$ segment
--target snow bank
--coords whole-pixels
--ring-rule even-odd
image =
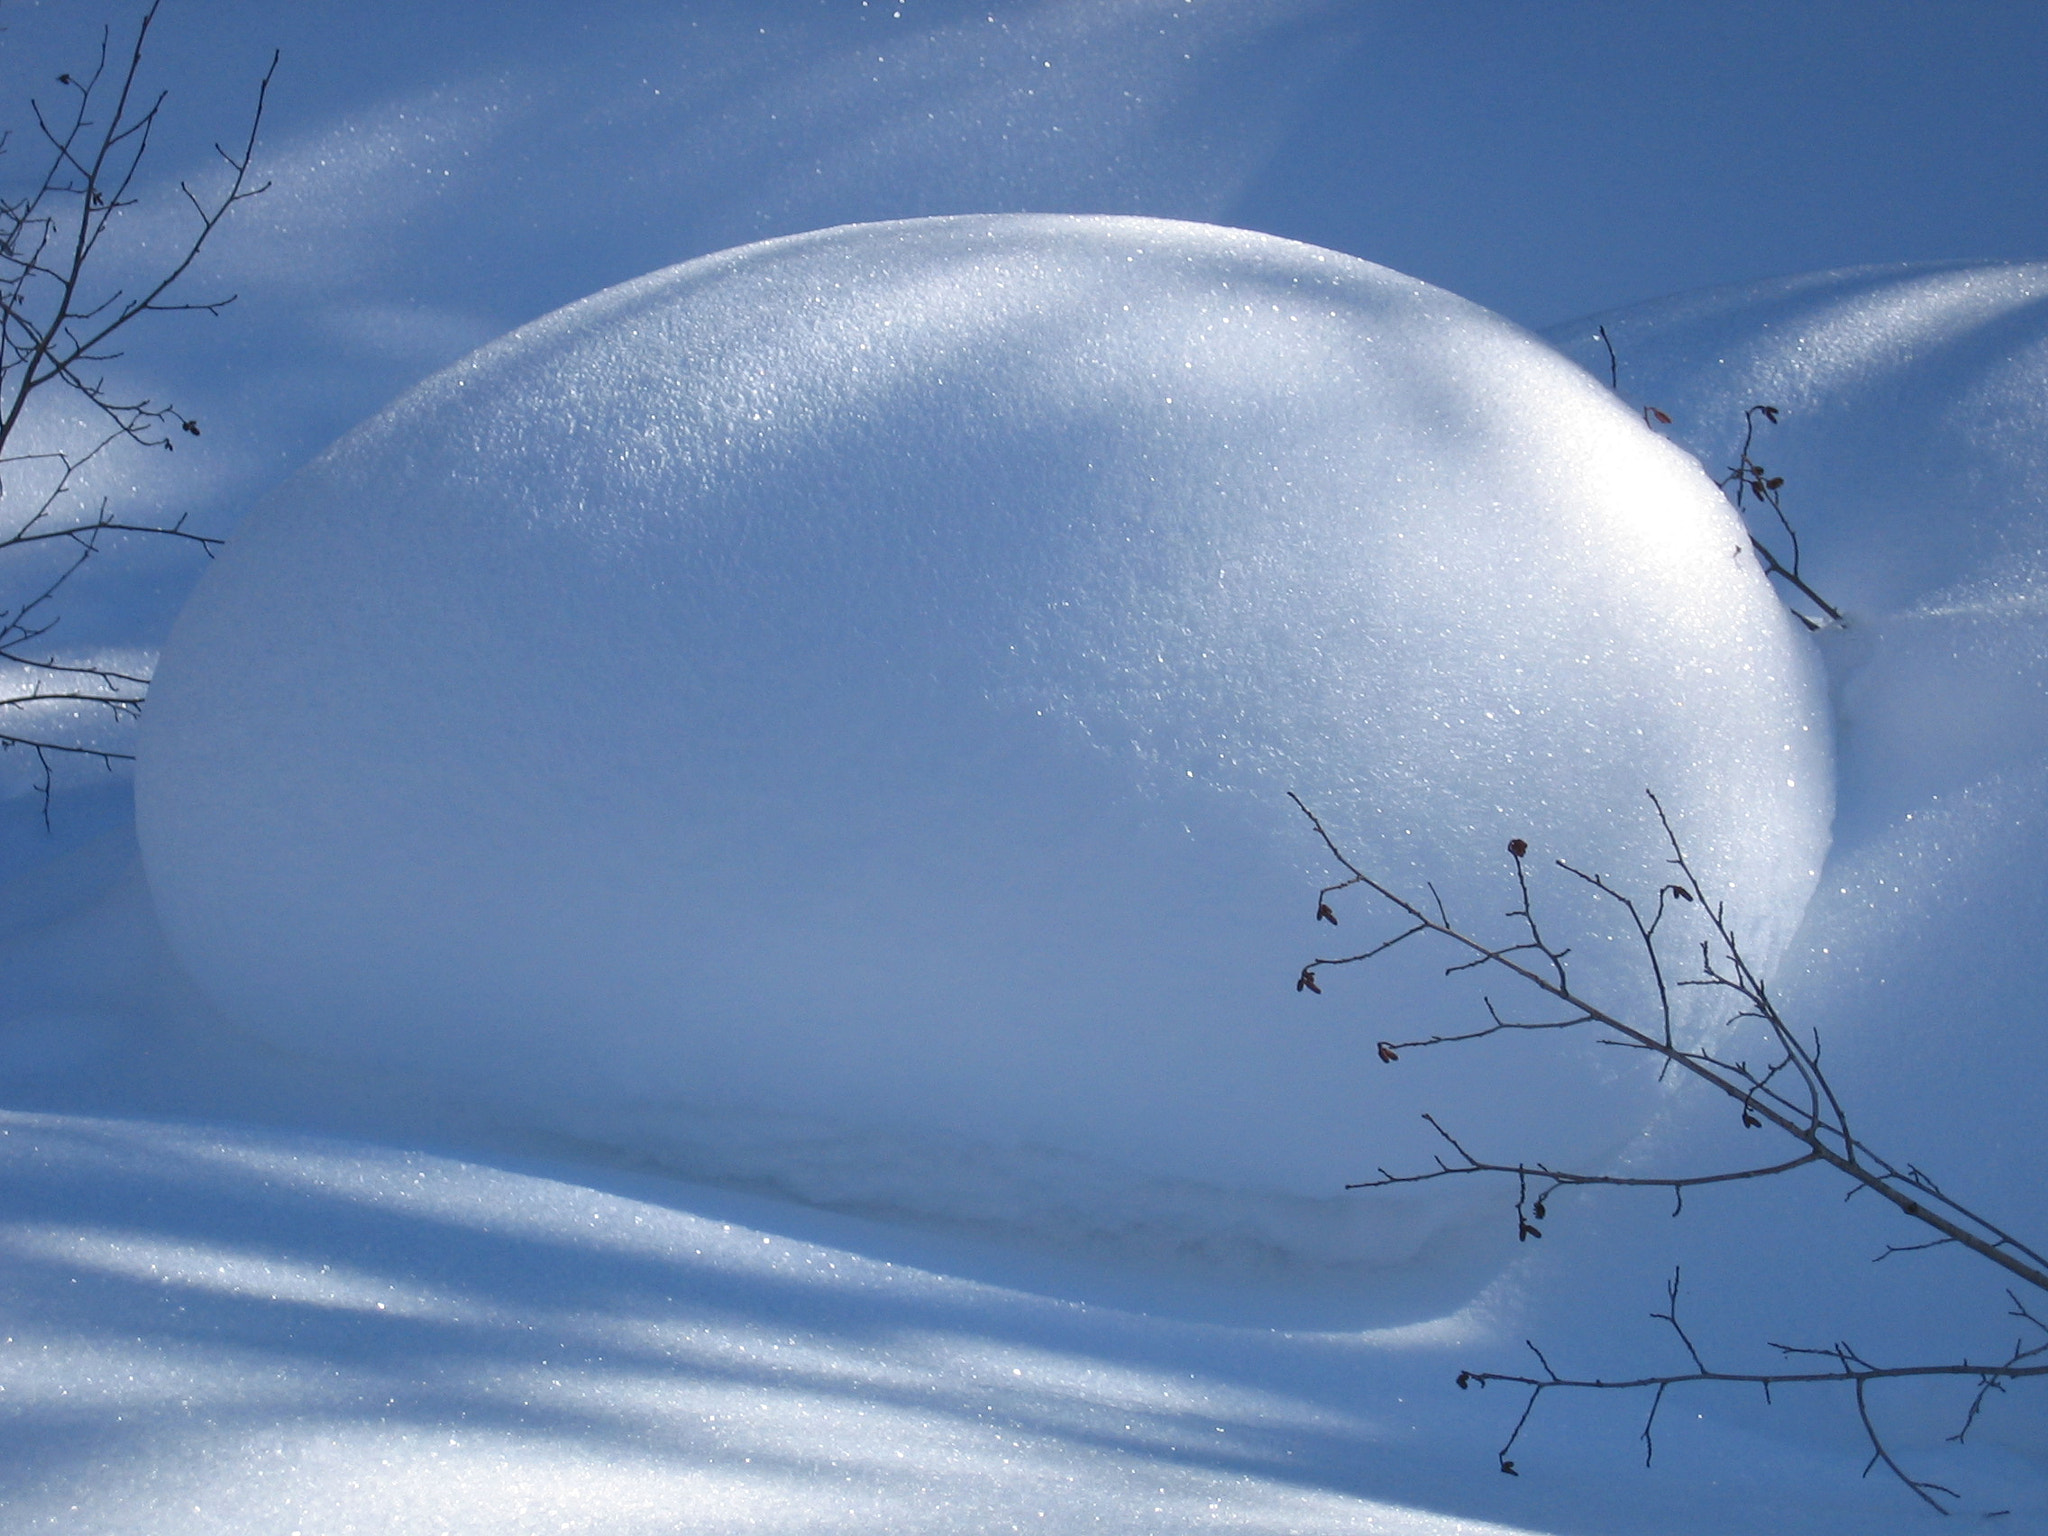
[[[1621,389],[1672,414],[1674,434],[1716,468],[1732,463],[1749,403],[1778,405],[1782,423],[1763,427],[1752,454],[1785,480],[1784,503],[1801,537],[1808,580],[1849,615],[1848,626],[1822,635],[1836,718],[1840,806],[1831,858],[1779,996],[1798,1023],[1820,1027],[1860,1133],[1894,1157],[1919,1163],[1951,1190],[2048,1238],[2048,1183],[2041,1179],[2038,1086],[2048,1069],[2048,971],[2037,940],[2048,914],[2048,347],[2048,264],[1865,268],[1713,290],[1593,318],[1557,332],[1556,339],[1604,380],[1608,361],[1592,329],[1604,323],[1618,353]]]
[[[1409,1269],[1466,1293],[1489,1261],[1463,1234],[1476,1190],[1361,1201],[1338,1188],[1376,1166],[1428,1156],[1417,1110],[1454,1101],[1504,1144],[1595,1156],[1638,1126],[1646,1101],[1553,1049],[1380,1065],[1374,1039],[1470,1023],[1475,1006],[1421,959],[1298,996],[1290,981],[1317,944],[1355,947],[1387,926],[1359,908],[1335,937],[1307,921],[1328,866],[1285,792],[1297,790],[1376,868],[1478,920],[1509,906],[1508,837],[1625,877],[1658,878],[1642,789],[1660,791],[1764,962],[1796,923],[1825,844],[1831,782],[1817,677],[1718,497],[1690,462],[1548,349],[1469,303],[1348,257],[1241,232],[1144,220],[993,216],[852,227],[727,252],[596,295],[482,350],[343,440],[256,512],[185,611],[163,655],[137,787],[150,886],[182,962],[234,1019],[295,1050],[434,1074],[560,1130],[824,1204],[1273,1276]],[[1582,979],[1617,989],[1634,973],[1581,924]]]

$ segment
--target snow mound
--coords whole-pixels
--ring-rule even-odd
[[[2048,974],[2037,939],[2048,904],[2048,540],[2048,264],[1978,264],[1856,269],[1711,290],[1596,317],[1559,330],[1554,339],[1604,379],[1609,363],[1594,329],[1603,324],[1617,351],[1620,388],[1674,416],[1673,432],[1717,471],[1734,462],[1749,404],[1777,405],[1780,423],[1762,426],[1751,454],[1787,481],[1782,491],[1812,585],[1848,614],[1848,624],[1820,635],[1835,709],[1840,804],[1834,850],[1778,994],[1790,1017],[1828,1040],[1834,1075],[1867,1139],[1898,1160],[1918,1162],[1954,1193],[2023,1226],[2037,1244],[2048,1232],[2035,1085],[2048,1068]]]
[[[1349,908],[1338,939],[1308,921],[1330,866],[1286,792],[1298,791],[1361,859],[1479,920],[1512,905],[1507,839],[1648,884],[1663,873],[1642,790],[1657,788],[1764,963],[1796,924],[1825,846],[1832,790],[1817,669],[1698,468],[1552,351],[1476,306],[1359,260],[1250,233],[1130,218],[977,217],[842,228],[719,254],[595,295],[482,350],[351,434],[267,501],[201,585],[164,650],[138,774],[138,824],[152,891],[180,959],[231,1018],[295,1050],[437,1075],[528,1119],[682,1168],[843,1208],[1269,1276],[1435,1273],[1469,1293],[1478,1193],[1439,1185],[1404,1198],[1344,1196],[1345,1180],[1431,1154],[1417,1111],[1453,1101],[1505,1144],[1594,1156],[1634,1133],[1653,1088],[1617,1089],[1568,1052],[1444,1055],[1389,1071],[1373,1042],[1471,1023],[1476,1004],[1423,956],[1309,997],[1290,984],[1318,943],[1362,948],[1381,918]],[[1582,981],[1632,985],[1609,915],[1581,938]]]

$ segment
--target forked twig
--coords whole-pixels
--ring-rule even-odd
[[[1752,405],[1744,412],[1745,431],[1736,462],[1716,483],[1730,495],[1738,512],[1743,512],[1750,500],[1770,509],[1783,532],[1792,556],[1788,565],[1751,530],[1751,545],[1768,574],[1786,582],[1819,608],[1829,623],[1841,624],[1844,616],[1806,581],[1801,573],[1801,548],[1797,531],[1784,510],[1781,497],[1784,477],[1772,475],[1752,457],[1758,419],[1777,425],[1781,412],[1773,405]],[[1794,613],[1810,631],[1822,628],[1822,623],[1795,609]]]

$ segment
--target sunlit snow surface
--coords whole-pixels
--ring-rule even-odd
[[[1599,1155],[1639,1124],[1653,1091],[1551,1050],[1387,1073],[1374,1039],[1469,1025],[1479,1003],[1424,965],[1363,976],[1341,1005],[1290,987],[1311,948],[1391,931],[1383,914],[1353,906],[1340,939],[1306,921],[1331,867],[1285,793],[1296,790],[1378,871],[1481,922],[1513,903],[1508,838],[1648,888],[1664,871],[1644,788],[1657,789],[1763,964],[1797,920],[1825,845],[1831,782],[1818,674],[1699,470],[1548,349],[1471,304],[1355,259],[1243,232],[1146,220],[1006,217],[848,227],[715,256],[594,297],[484,349],[347,438],[252,515],[173,631],[150,710],[138,810],[152,890],[184,964],[235,1020],[296,1050],[421,1072],[697,1175],[776,1188],[814,1201],[1300,1281],[1339,1274],[1362,1308],[1433,1309],[1477,1282],[1444,1222],[1471,1208],[1464,1189],[1360,1203],[1340,1186],[1376,1165],[1428,1157],[1417,1093],[1453,1097],[1495,1138],[1544,1138],[1553,1155]],[[1636,967],[1599,940],[1612,914],[1579,945],[1579,984],[1610,995]],[[1375,1285],[1354,1272],[1405,1265],[1432,1278]]]

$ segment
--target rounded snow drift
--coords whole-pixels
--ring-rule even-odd
[[[181,617],[159,668],[138,783],[140,834],[164,924],[183,963],[232,1018],[301,1051],[434,1075],[555,1128],[827,1205],[1296,1283],[1334,1279],[1388,1313],[1440,1306],[1498,1259],[1470,1224],[1496,1207],[1475,1186],[1345,1196],[1345,1181],[1430,1154],[1422,1107],[1526,1154],[1600,1156],[1640,1127],[1654,1088],[1599,1076],[1554,1037],[1378,1060],[1374,1042],[1470,1027],[1479,998],[1442,982],[1443,956],[1394,954],[1300,994],[1292,981],[1320,942],[1350,952],[1392,932],[1385,912],[1345,905],[1337,933],[1310,921],[1333,868],[1289,790],[1362,862],[1484,926],[1514,902],[1507,839],[1648,885],[1664,874],[1643,789],[1655,787],[1765,962],[1797,919],[1825,844],[1830,789],[1823,709],[1808,656],[1700,469],[1542,344],[1474,305],[1359,260],[1242,231],[1120,218],[970,217],[834,229],[705,258],[594,296],[480,350],[345,438],[255,512]],[[1579,913],[1579,980],[1619,995],[1638,980],[1609,914]]]

